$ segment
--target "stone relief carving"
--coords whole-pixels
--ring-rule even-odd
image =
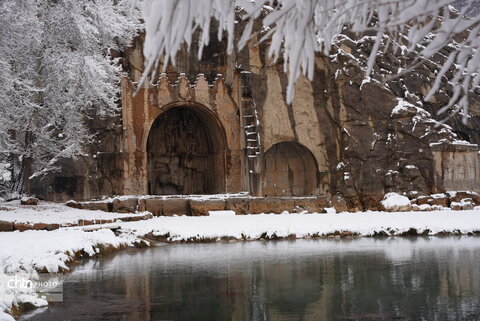
[[[152,127],[147,144],[149,173],[149,194],[191,194],[208,193],[208,182],[209,176],[213,175],[212,170],[213,155],[210,138],[199,116],[193,111],[185,107],[180,108],[173,108],[160,115]]]
[[[317,167],[312,154],[307,148],[297,143],[291,142],[283,142],[273,145],[265,154],[265,170],[263,182],[263,194],[269,196],[290,196],[315,195],[318,186],[317,179]]]

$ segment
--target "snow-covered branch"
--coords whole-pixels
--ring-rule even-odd
[[[267,32],[262,35],[262,39],[271,38],[269,54],[274,61],[283,56],[284,68],[289,74],[289,82],[286,99],[291,103],[294,93],[294,83],[301,74],[313,78],[314,60],[316,53],[328,54],[336,37],[346,30],[358,33],[373,32],[377,35],[375,44],[366,65],[365,76],[369,76],[373,72],[373,68],[383,34],[388,33],[392,40],[389,45],[406,47],[407,52],[415,52],[418,58],[408,67],[412,67],[420,60],[430,59],[438,55],[443,55],[442,50],[447,47],[450,53],[446,56],[436,81],[426,99],[434,94],[438,89],[443,77],[450,74],[449,81],[454,89],[454,94],[445,109],[455,106],[468,112],[468,97],[480,84],[480,54],[478,50],[480,46],[478,4],[472,0],[457,1],[447,0],[418,1],[414,0],[260,0],[253,1],[237,0],[146,0],[144,4],[144,14],[146,25],[146,38],[144,51],[146,58],[146,71],[152,73],[156,72],[162,60],[164,67],[169,62],[175,63],[175,56],[183,44],[190,46],[195,31],[200,30],[200,43],[198,55],[201,56],[203,47],[209,42],[211,18],[219,20],[218,36],[220,40],[224,31],[228,33],[228,52],[233,51],[236,42],[234,30],[235,26],[241,26],[243,34],[236,45],[240,50],[257,30],[253,30],[253,20],[261,18]],[[146,72],[144,80],[148,77]]]

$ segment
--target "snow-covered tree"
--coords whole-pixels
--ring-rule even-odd
[[[36,83],[37,79],[38,54],[41,32],[40,23],[37,18],[37,0],[18,1],[12,0],[5,0],[0,3],[0,46],[0,158],[1,170],[0,181],[5,192],[18,193],[22,188],[22,165],[28,156],[28,148],[29,132],[32,125],[32,117],[40,107],[37,101],[39,93],[39,89]]]
[[[433,0],[427,1],[405,0],[204,0],[146,0],[144,11],[146,26],[146,39],[144,51],[147,71],[156,71],[161,59],[165,62],[175,62],[175,56],[185,42],[189,47],[195,30],[201,30],[199,52],[201,57],[203,46],[209,43],[209,31],[212,18],[219,21],[218,35],[221,39],[223,30],[228,33],[228,51],[234,50],[234,29],[238,24],[243,27],[243,34],[237,45],[240,50],[257,30],[253,30],[254,19],[262,19],[264,27],[260,35],[261,39],[271,38],[269,53],[274,62],[281,56],[289,75],[289,84],[287,90],[287,100],[291,103],[294,93],[294,83],[302,73],[312,79],[315,64],[314,59],[317,52],[328,54],[335,39],[346,30],[357,33],[372,32],[376,33],[376,41],[365,68],[365,76],[370,75],[384,34],[388,33],[391,41],[386,45],[396,47],[398,53],[415,51],[418,58],[408,68],[425,59],[429,59],[448,45],[452,49],[438,74],[436,83],[432,87],[429,96],[437,91],[442,79],[451,70],[450,82],[453,87],[453,95],[445,109],[452,107],[468,112],[468,95],[478,88],[480,81],[480,17],[478,13],[479,1],[469,0],[458,1],[448,0]],[[240,25],[237,20],[245,20]]]
[[[61,157],[73,157],[83,153],[82,148],[93,137],[85,122],[91,114],[102,117],[115,114],[118,110],[119,80],[122,73],[117,61],[111,57],[111,51],[126,46],[138,31],[140,18],[139,0],[89,0],[85,1],[65,0],[5,0],[0,5],[0,21],[3,27],[0,33],[0,81],[5,84],[0,89],[0,131],[2,138],[0,145],[2,162],[10,166],[12,184],[8,187],[19,193],[23,187],[28,192],[28,182],[31,175],[38,175],[55,166],[55,161]]]

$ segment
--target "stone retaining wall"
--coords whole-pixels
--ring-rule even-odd
[[[156,216],[172,216],[176,215],[197,216],[208,216],[210,211],[219,211],[226,210],[233,211],[237,215],[272,213],[279,214],[283,212],[296,213],[326,213],[328,208],[332,208],[337,212],[357,212],[369,210],[378,211],[388,210],[383,208],[381,202],[382,198],[374,199],[363,205],[356,205],[348,198],[343,198],[340,194],[332,195],[327,195],[304,197],[265,197],[239,196],[235,195],[229,196],[222,195],[217,197],[205,195],[191,195],[187,196],[181,195],[164,196],[122,197],[101,201],[82,202],[68,201],[67,206],[81,209],[98,210],[109,212],[133,213],[138,212],[149,212]],[[407,210],[419,211],[452,209],[457,210],[468,210],[480,205],[480,196],[474,191],[459,191],[434,194],[420,194],[416,192],[412,192],[407,195],[411,204]]]
[[[178,215],[201,216],[208,215],[209,211],[233,210],[237,215],[268,213],[281,213],[285,211],[294,213],[309,212],[316,212],[321,213],[325,212],[325,208],[335,206],[336,198],[332,199],[330,196],[303,197],[291,197],[287,198],[281,197],[246,197],[216,198],[210,197],[205,199],[201,198],[177,196],[165,197],[164,196],[143,198],[142,197],[122,198],[105,201],[81,202],[68,202],[67,205],[76,208],[114,212],[119,211],[124,213],[140,211],[139,212],[147,211],[155,215],[169,216]],[[337,205],[339,211],[346,211],[345,200]]]

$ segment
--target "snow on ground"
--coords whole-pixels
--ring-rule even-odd
[[[222,216],[213,216],[191,217],[182,216],[166,217],[157,217],[147,221],[120,223],[122,231],[136,235],[145,235],[151,233],[156,236],[170,234],[170,241],[176,241],[196,239],[206,239],[228,237],[254,239],[258,238],[265,233],[267,237],[286,237],[294,233],[298,238],[316,235],[326,235],[341,231],[349,231],[363,235],[370,235],[382,231],[400,234],[414,227],[420,233],[427,229],[431,235],[445,231],[467,233],[480,230],[480,210],[460,211],[444,210],[446,211],[416,212],[374,212],[327,214],[290,214],[286,213],[277,215],[273,214]]]
[[[77,224],[80,219],[93,221],[94,220],[111,220],[120,219],[123,217],[142,216],[146,213],[141,213],[137,214],[131,213],[126,214],[107,212],[96,210],[77,209],[69,207],[63,204],[47,202],[42,202],[38,205],[26,206],[28,205],[20,205],[20,201],[12,201],[10,202],[0,203],[0,221],[7,221],[21,223],[30,223],[28,224],[42,223],[51,224],[56,223],[62,225],[73,224]]]
[[[38,298],[35,294],[21,289],[13,289],[8,287],[3,283],[8,279],[6,273],[12,273],[19,274],[27,278],[35,278],[36,271],[43,270],[50,272],[57,272],[68,269],[66,264],[72,260],[74,253],[81,251],[93,255],[97,253],[100,246],[112,246],[117,248],[121,246],[132,246],[137,239],[133,235],[124,234],[117,237],[111,230],[106,229],[90,232],[85,232],[80,228],[63,228],[55,231],[46,231],[4,232],[0,233],[0,320],[12,320],[11,316],[2,311],[7,311],[16,303],[28,303],[38,306],[46,305],[46,301]]]

